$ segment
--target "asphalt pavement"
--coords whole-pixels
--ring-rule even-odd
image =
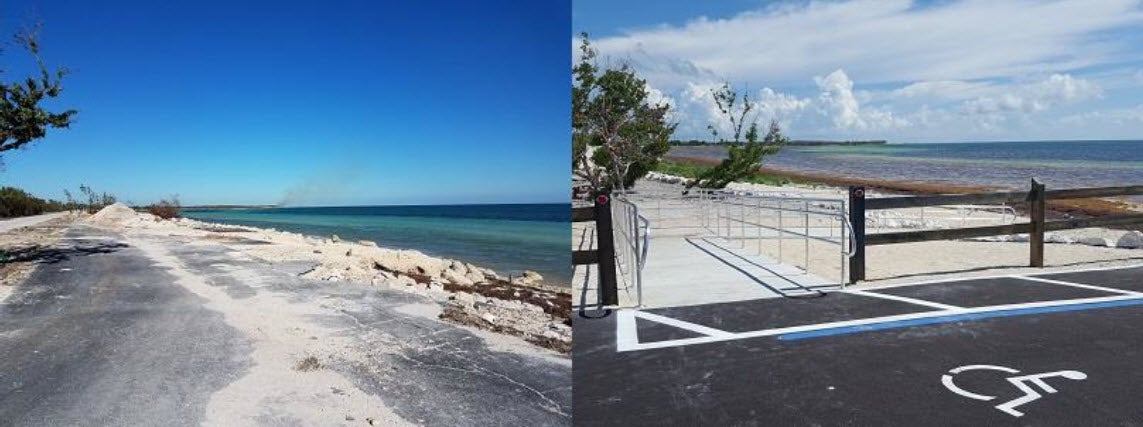
[[[79,225],[68,231],[61,247],[40,253],[40,264],[27,281],[0,304],[0,425],[27,426],[60,425],[199,425],[212,395],[248,373],[253,363],[251,339],[227,324],[223,314],[204,307],[207,301],[184,288],[148,254],[117,234]],[[288,296],[291,301],[319,301],[325,306],[348,307],[311,320],[320,326],[344,331],[358,351],[369,355],[364,361],[322,361],[352,381],[360,389],[380,397],[394,413],[411,422],[428,425],[569,425],[571,408],[571,363],[559,356],[503,351],[472,331],[406,310],[411,305],[432,303],[420,296],[366,285],[318,282],[297,277],[296,266],[238,259],[223,245],[187,245],[173,238],[152,242],[163,245],[190,273],[223,290],[238,303],[257,292],[273,292]],[[268,415],[261,424],[277,424],[283,420]],[[345,424],[363,424],[368,420],[346,418]]]
[[[851,292],[833,292],[816,299],[767,299],[637,311],[585,312],[575,325],[574,416],[577,425],[1143,425],[1143,366],[1143,267],[933,282]]]

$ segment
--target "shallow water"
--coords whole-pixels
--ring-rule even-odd
[[[323,207],[224,210],[186,210],[184,216],[205,221],[276,229],[317,236],[337,235],[345,240],[371,240],[384,247],[419,250],[430,255],[461,260],[492,269],[504,275],[518,275],[524,270],[534,270],[543,275],[546,283],[569,287],[571,274],[568,241],[570,233],[570,204],[516,204],[509,205],[391,206]]]
[[[1021,188],[1028,188],[1030,177],[1038,177],[1050,188],[1062,188],[1143,184],[1143,141],[1023,141],[1011,142],[917,143],[853,146],[839,146],[787,147],[778,154],[765,160],[765,166],[805,172],[823,173],[866,178]],[[714,146],[672,147],[669,156],[720,159],[725,156],[725,148]]]

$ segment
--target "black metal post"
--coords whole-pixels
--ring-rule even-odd
[[[1029,195],[1029,205],[1031,229],[1029,234],[1030,254],[1030,267],[1044,267],[1044,242],[1045,222],[1046,204],[1045,185],[1038,178],[1033,177],[1031,183],[1031,189]]]
[[[593,194],[595,214],[597,243],[597,261],[599,276],[599,295],[602,305],[619,305],[616,271],[614,239],[611,209],[611,196],[609,190],[598,190]]]
[[[851,225],[853,234],[851,238],[854,244],[855,252],[849,260],[849,283],[854,284],[861,280],[865,280],[865,191],[864,187],[858,186],[851,186],[849,189],[849,218]]]

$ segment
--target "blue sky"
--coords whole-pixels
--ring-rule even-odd
[[[0,29],[9,34],[28,22],[43,21],[42,53],[50,65],[64,65],[71,70],[60,105],[80,110],[72,129],[55,131],[26,150],[4,153],[0,184],[18,186],[45,197],[62,198],[62,189],[85,184],[139,204],[176,192],[186,204],[264,204],[284,202],[297,205],[414,204],[529,202],[566,202],[570,170],[569,124],[570,6],[569,1],[501,1],[339,2],[336,7],[314,1],[190,1],[4,1],[0,9]],[[8,79],[29,68],[26,55],[9,47],[2,56]]]
[[[726,0],[722,2],[581,0],[573,3],[572,35],[588,30],[606,63],[628,63],[648,80],[654,98],[673,105],[673,118],[679,122],[677,138],[705,138],[707,124],[721,125],[709,90],[728,81],[755,100],[760,122],[776,118],[794,138],[857,139],[887,139],[893,142],[1104,139],[1143,139],[1143,0],[960,0],[924,1],[902,0],[767,1]]]

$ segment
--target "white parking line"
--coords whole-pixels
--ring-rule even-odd
[[[946,310],[951,310],[962,309],[963,307],[945,304],[924,300],[888,294],[883,294],[859,290],[843,290],[839,292],[870,297],[892,300]]]
[[[1052,284],[1102,291],[1119,294],[1130,295],[1143,296],[1143,293],[1127,290],[1090,285],[1043,278],[1032,276],[1025,276],[1013,275],[1009,277],[1015,278]]]
[[[997,275],[989,275],[962,277],[942,278],[937,278],[920,281],[863,286],[860,288],[867,291],[930,284],[992,279],[1013,277],[1013,274],[999,274]],[[1036,272],[1025,273],[1025,274],[1044,275],[1048,275],[1115,270],[1143,268],[1143,264],[1135,265],[1104,267],[1099,267],[1071,270]],[[1033,277],[1024,275],[1020,277]]]
[[[904,314],[741,332],[729,332],[655,314],[632,309],[618,310],[616,335],[617,351],[622,352],[673,347],[716,342],[819,331],[840,328],[868,326],[872,328],[879,324],[963,315],[972,315],[1015,310],[1064,308],[1089,304],[1122,304],[1126,301],[1139,300],[1125,303],[1132,306],[1143,299],[1143,292],[1103,287],[1031,276],[1013,275],[989,276],[941,279],[869,287],[861,290],[851,289],[835,291],[870,297],[888,299],[936,308],[939,310]],[[1118,294],[1113,296],[1032,302],[967,308],[918,299],[878,293],[869,291],[882,289],[973,280],[997,279],[1008,278],[1095,290]],[[704,335],[700,337],[640,343],[638,337],[636,321],[637,316]],[[1062,274],[1076,272],[1103,271],[1136,268],[1143,266],[1135,265],[1052,272],[1042,274]]]
[[[780,335],[856,326],[863,326],[900,321],[935,318],[946,316],[987,313],[1012,310],[1074,306],[1086,304],[1108,303],[1131,300],[1143,300],[1143,296],[1132,295],[1115,296],[1023,303],[933,311],[822,323],[735,333],[723,331],[719,334],[700,337],[642,343],[638,342],[634,330],[634,321],[630,323],[630,332],[617,330],[617,351],[621,352],[674,347]],[[637,310],[621,310],[618,315],[622,316],[627,312],[633,312]],[[624,317],[619,317],[616,326],[621,326],[619,321]],[[633,319],[635,314],[627,313]]]

